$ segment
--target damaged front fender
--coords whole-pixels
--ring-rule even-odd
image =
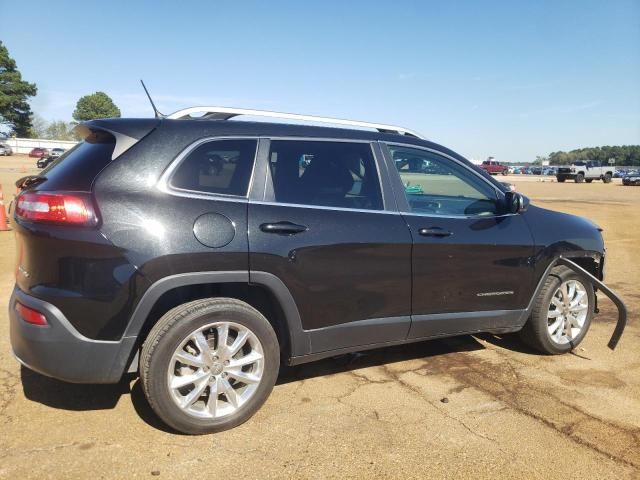
[[[573,261],[567,258],[561,256],[555,261],[555,265],[562,265],[572,270],[586,281],[590,282],[593,286],[604,293],[616,306],[618,310],[618,319],[613,333],[608,343],[608,347],[614,351],[625,329],[627,321],[627,309],[623,301],[609,288],[601,281],[589,272]]]

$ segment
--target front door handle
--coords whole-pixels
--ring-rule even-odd
[[[291,235],[304,232],[308,230],[308,226],[300,225],[286,221],[280,221],[282,222],[270,223],[264,223],[259,226],[262,232],[269,233],[273,233],[280,234]]]
[[[453,234],[451,231],[445,230],[439,227],[432,227],[428,228],[420,228],[418,232],[420,235],[430,237],[447,237]]]

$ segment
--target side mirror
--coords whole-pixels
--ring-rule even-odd
[[[520,194],[512,191],[505,192],[505,209],[507,213],[522,213],[526,211],[528,207],[529,202],[527,198]]]

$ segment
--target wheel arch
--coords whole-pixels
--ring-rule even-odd
[[[221,296],[235,298],[245,301],[261,312],[272,324],[280,341],[284,344],[286,357],[308,354],[310,350],[310,342],[307,334],[303,329],[297,305],[288,289],[279,278],[266,272],[251,272],[251,282],[249,271],[223,271],[221,272],[198,272],[178,274],[165,277],[151,285],[144,294],[134,310],[125,332],[124,337],[144,337],[162,314],[174,306],[194,299]]]
[[[555,267],[560,266],[568,267],[603,293],[614,303],[618,310],[618,320],[611,338],[608,343],[608,347],[612,350],[617,346],[618,342],[622,335],[627,322],[627,310],[623,301],[609,288],[602,282],[603,278],[603,253],[585,250],[586,251],[570,251],[559,254],[551,258],[545,269],[544,273],[540,276],[528,306],[525,311],[523,325],[527,321],[532,310],[536,299],[540,293],[544,285],[546,279]],[[596,259],[599,259],[599,268],[594,274],[590,268],[590,262],[596,263]]]

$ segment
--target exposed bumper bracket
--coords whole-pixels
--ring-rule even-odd
[[[613,333],[608,343],[608,347],[612,350],[615,349],[624,331],[627,321],[627,309],[623,301],[609,288],[601,281],[589,272],[576,263],[564,257],[560,257],[556,260],[556,264],[563,265],[569,268],[591,283],[606,295],[615,304],[618,309],[618,319]]]

